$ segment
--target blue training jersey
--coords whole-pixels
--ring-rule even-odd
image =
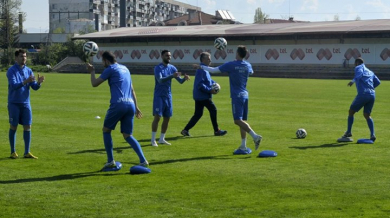
[[[172,75],[176,72],[178,72],[177,68],[173,65],[169,64],[165,65],[162,63],[158,64],[160,65],[155,66],[154,71],[155,79],[155,83],[154,96],[171,98],[172,97],[171,88],[171,80],[173,77]],[[185,80],[178,77],[176,78],[175,78],[178,82],[183,83],[184,81]]]
[[[207,71],[202,69],[198,69],[196,72],[193,90],[193,96],[194,100],[206,100],[212,98],[212,94],[210,92],[212,88],[211,88],[213,83],[215,83],[211,78],[210,73]],[[207,66],[205,65],[201,63],[201,65]]]
[[[100,76],[101,79],[106,80],[108,79],[108,83],[110,87],[111,97],[110,104],[116,103],[120,103],[129,104],[135,103],[134,102],[132,94],[132,82],[130,72],[126,66],[116,63],[114,63],[107,67]]]
[[[380,81],[376,75],[363,64],[360,65],[355,67],[355,73],[354,80],[356,84],[358,95],[367,94],[375,95],[375,89],[380,83]]]
[[[19,64],[15,63],[12,67],[9,68],[7,72],[8,84],[8,103],[21,103],[30,104],[30,86],[33,90],[37,90],[41,87],[40,86],[36,81],[23,85],[23,81],[34,75],[31,69],[24,65],[21,69]]]
[[[249,75],[253,73],[252,65],[248,62],[243,60],[234,60],[236,61],[231,61],[219,66],[219,70],[222,72],[226,72],[229,74],[229,78],[230,88],[231,98],[244,98],[244,99],[248,98],[248,94],[249,94],[246,88],[247,82]]]

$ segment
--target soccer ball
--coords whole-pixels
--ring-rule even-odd
[[[214,47],[219,50],[223,50],[227,47],[227,43],[226,39],[225,39],[221,37],[220,37],[216,39],[215,39],[214,43]]]
[[[298,139],[302,139],[306,137],[307,135],[307,133],[305,129],[301,128],[299,128],[296,132],[296,136]]]
[[[97,54],[99,50],[98,46],[95,42],[91,41],[86,42],[83,46],[83,50],[86,56],[93,56]]]
[[[213,83],[212,85],[212,89],[217,93],[219,93],[221,87],[220,86],[218,83]]]

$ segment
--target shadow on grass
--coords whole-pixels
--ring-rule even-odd
[[[220,160],[231,159],[233,158],[233,155],[221,155],[217,156],[211,156],[197,157],[189,158],[173,159],[161,161],[154,161],[150,162],[150,165],[154,165],[167,164],[181,162],[195,161],[202,160],[209,160],[216,159]],[[246,154],[244,158],[250,158],[250,156],[246,156]]]
[[[88,177],[95,176],[111,176],[126,175],[124,174],[113,174],[105,172],[104,173],[99,170],[99,171],[88,172],[84,173],[66,174],[59,175],[47,177],[37,178],[27,178],[12,180],[0,180],[0,184],[8,184],[23,183],[34,182],[49,181],[49,182],[53,181],[70,180]]]
[[[67,154],[77,154],[90,153],[94,153],[105,154],[106,152],[104,148],[104,147],[103,143],[102,146],[103,148],[97,149],[81,150],[83,151],[70,152]],[[198,138],[211,137],[214,135],[204,135],[206,136],[185,137],[183,136],[179,136],[164,138],[168,141],[176,141],[179,139],[185,139]],[[122,153],[124,149],[129,149],[132,147],[125,141],[123,141],[122,144],[127,144],[127,146],[119,147],[115,147],[115,142],[113,150],[118,153]],[[141,146],[142,147],[146,147],[151,146],[150,139],[143,139],[139,140],[136,140],[139,142]],[[147,144],[141,144],[142,143],[144,143],[147,142]],[[8,159],[10,158],[5,158]]]
[[[293,146],[288,148],[291,148],[303,150],[308,149],[327,148],[331,148],[342,147],[347,145],[350,143],[327,143],[329,144],[324,144],[317,146]]]
[[[102,146],[104,147],[100,149],[93,149],[78,151],[74,152],[70,152],[67,154],[78,154],[89,153],[93,153],[106,154],[106,151],[103,144]],[[122,153],[124,149],[129,149],[131,148],[130,145],[123,147],[115,147],[115,144],[113,150],[118,153]]]

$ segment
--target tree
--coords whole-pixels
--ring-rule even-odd
[[[96,32],[96,29],[95,31],[94,26],[88,24],[85,26],[85,30],[81,30],[80,29],[79,34],[82,35],[90,33]]]
[[[355,19],[356,21],[360,21],[361,19],[361,18],[358,14]]]
[[[339,15],[337,14],[335,15],[334,16],[333,21],[339,21]]]
[[[66,33],[65,28],[61,27],[59,27],[54,30],[53,31],[54,34],[59,34]]]
[[[0,62],[4,65],[10,65],[13,57],[13,51],[18,42],[18,28],[16,25],[18,22],[18,10],[20,12],[21,0],[0,0],[0,48],[3,49],[3,55]]]
[[[254,23],[265,23],[265,20],[269,18],[269,15],[266,14],[262,12],[261,8],[260,7],[256,9],[254,17]]]

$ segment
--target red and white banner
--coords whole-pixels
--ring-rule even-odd
[[[246,59],[253,64],[342,64],[347,61],[352,64],[357,57],[362,57],[367,64],[390,64],[390,46],[383,44],[369,44],[365,45],[357,44],[337,44],[333,45],[251,45],[247,46],[248,52]],[[101,62],[101,54],[105,51],[112,51],[116,56],[119,63],[161,63],[161,51],[165,49],[169,50],[172,56],[171,61],[172,64],[186,64],[199,63],[199,57],[202,52],[209,52],[213,63],[221,64],[235,59],[236,45],[230,45],[224,50],[218,50],[211,46],[154,46],[116,47],[101,47],[98,54],[94,57],[93,62]]]

